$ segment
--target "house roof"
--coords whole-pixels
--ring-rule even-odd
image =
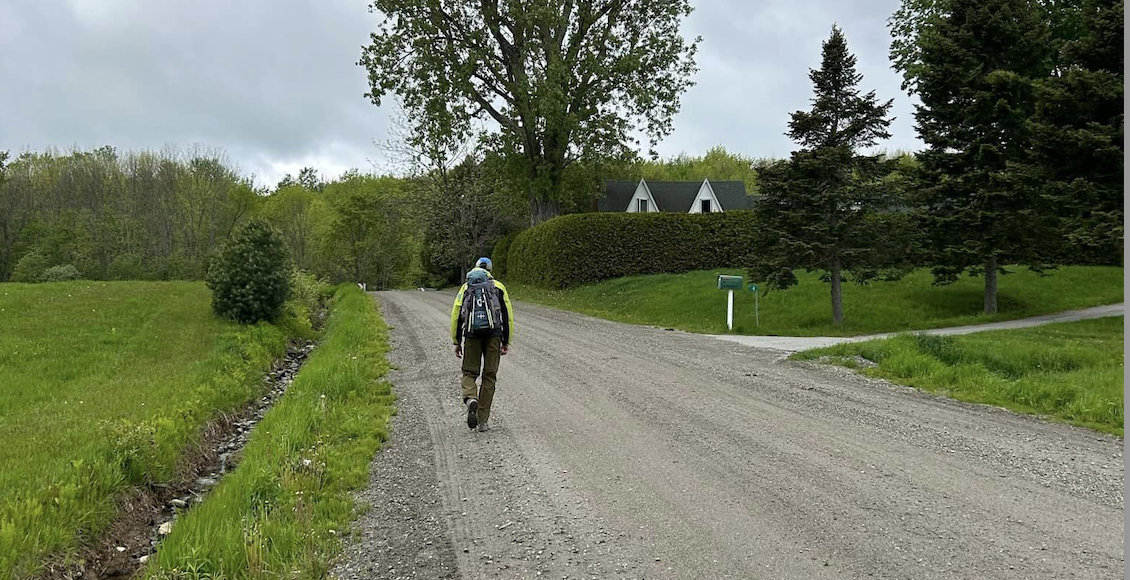
[[[660,211],[688,212],[701,186],[703,181],[647,181],[647,185]],[[723,210],[751,209],[753,205],[752,201],[746,193],[744,181],[710,181],[711,187]],[[598,202],[598,211],[625,211],[640,181],[604,181],[604,195]]]
[[[603,212],[610,211],[625,211],[635,192],[639,181],[604,181],[604,195],[598,201],[598,210]]]
[[[747,194],[744,181],[710,181],[711,187],[720,204],[724,210],[730,210],[753,209],[754,203],[753,197]]]

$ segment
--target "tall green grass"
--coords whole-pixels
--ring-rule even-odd
[[[864,373],[966,401],[999,405],[1019,412],[1046,415],[1056,419],[1122,436],[1124,427],[1124,344],[1123,317],[1108,318],[1023,329],[987,332],[955,337],[910,335],[806,351],[793,356],[798,359],[815,359],[826,356],[845,366],[856,366],[853,357],[858,355],[879,364]]]
[[[282,399],[271,409],[252,434],[240,464],[203,502],[186,513],[162,543],[146,574],[151,578],[232,579],[241,578],[324,577],[351,518],[351,491],[365,484],[371,458],[386,438],[386,422],[394,410],[390,384],[383,379],[389,369],[387,329],[372,300],[353,285],[343,285],[336,291],[324,341],[316,348]]]
[[[68,282],[44,284],[0,284],[0,443],[0,578],[31,576],[47,554],[73,550],[79,538],[95,535],[114,517],[114,495],[131,486],[167,481],[175,475],[186,448],[198,438],[200,430],[218,411],[235,410],[257,395],[265,369],[286,350],[287,334],[268,324],[246,327],[218,320],[209,307],[210,294],[201,282]]]
[[[863,286],[849,283],[843,285],[844,323],[839,328],[831,325],[830,287],[814,273],[798,272],[799,284],[789,290],[760,293],[760,327],[755,326],[754,294],[745,290],[735,293],[735,334],[794,336],[849,336],[974,324],[1027,317],[1123,301],[1123,268],[1070,266],[1054,271],[1044,277],[1023,269],[999,278],[999,314],[989,316],[983,314],[983,279],[965,276],[951,286],[934,286],[928,270],[917,270],[898,282],[877,281]],[[726,334],[726,293],[716,289],[716,274],[743,275],[739,269],[627,277],[557,292],[519,284],[507,284],[514,298],[621,322],[667,327],[694,332]]]

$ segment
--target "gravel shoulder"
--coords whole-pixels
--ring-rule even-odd
[[[467,431],[458,392],[458,366],[446,338],[451,295],[438,292],[380,293],[394,342],[392,379],[399,399],[389,445],[373,460],[371,484],[360,499],[370,504],[333,575],[344,578],[1123,578],[1123,448],[1121,439],[988,407],[968,405],[852,374],[845,369],[783,360],[780,352],[657,329],[618,324],[526,304],[517,304],[518,328],[514,351],[502,361],[490,433]]]

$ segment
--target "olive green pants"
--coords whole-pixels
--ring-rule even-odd
[[[462,370],[462,390],[464,399],[478,399],[478,423],[485,423],[489,420],[491,404],[495,390],[497,373],[499,367],[501,348],[501,338],[497,337],[483,338],[468,338],[464,339]],[[475,383],[481,373],[482,379],[481,388]]]

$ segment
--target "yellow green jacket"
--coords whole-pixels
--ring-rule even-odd
[[[502,331],[502,344],[510,344],[514,336],[515,320],[514,311],[507,291],[504,284],[494,279],[488,270],[487,275],[494,283],[501,296],[501,305],[504,312],[504,327]],[[461,341],[462,328],[460,317],[464,295],[468,285],[464,282],[457,295],[451,313],[451,338],[454,344],[458,345]]]

